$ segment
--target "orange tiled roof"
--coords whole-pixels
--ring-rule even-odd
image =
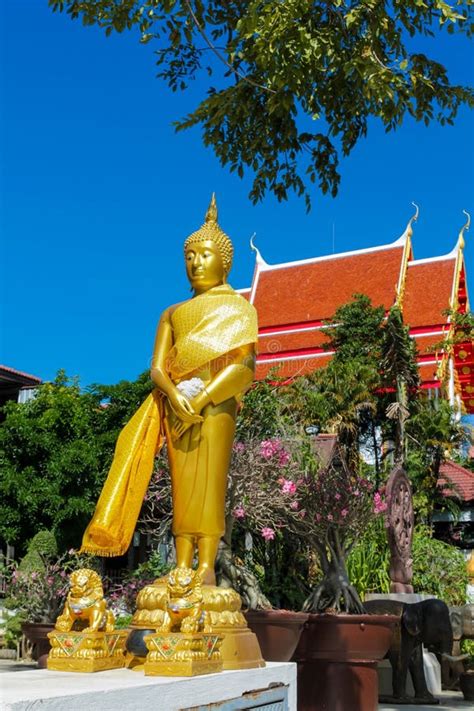
[[[409,263],[407,272],[403,302],[403,311],[404,319],[411,327],[428,326],[447,323],[447,316],[442,312],[450,307],[450,302],[455,274],[456,258],[451,256],[442,260],[425,261],[421,259],[419,263],[415,261]]]
[[[396,299],[396,287],[399,280],[404,250],[404,244],[381,249],[306,261],[273,268],[269,267],[260,271],[255,293],[254,304],[258,312],[260,327],[289,324],[331,318],[337,308],[351,300],[354,294],[362,292],[367,294],[375,305],[382,305],[389,309]]]
[[[275,265],[267,264],[256,249],[256,266],[251,288],[240,292],[256,306],[259,319],[259,353],[257,359],[257,379],[265,377],[271,369],[279,365],[282,377],[289,378],[309,373],[327,364],[330,357],[324,350],[325,337],[320,328],[334,315],[338,307],[350,301],[356,292],[366,294],[375,306],[382,305],[387,310],[400,298],[405,320],[416,343],[422,387],[441,387],[440,376],[446,373],[442,343],[451,326],[446,311],[454,304],[462,314],[468,307],[461,234],[454,251],[444,257],[415,260],[411,257],[410,223],[403,236],[394,243],[369,249]],[[468,412],[474,412],[474,350],[471,343],[462,343],[455,350],[455,386]]]
[[[467,502],[474,499],[474,472],[473,472],[450,460],[443,463],[440,468],[440,476],[438,480],[438,485],[442,490],[443,496],[457,498]]]

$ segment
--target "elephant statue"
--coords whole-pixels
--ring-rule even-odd
[[[449,607],[449,611],[453,634],[453,645],[452,654],[455,660],[443,659],[442,664],[442,684],[444,689],[459,689],[459,680],[460,674],[464,672],[464,668],[463,659],[468,655],[461,655],[461,641],[464,639],[474,639],[474,604],[467,604],[463,606],[453,606]]]
[[[431,598],[415,603],[404,603],[400,601],[388,599],[376,599],[364,602],[364,606],[368,614],[391,614],[400,616],[400,624],[396,626],[389,651],[387,655],[392,668],[392,677],[393,697],[389,698],[391,702],[402,702],[438,704],[439,700],[434,697],[427,687],[424,671],[422,649],[423,645],[431,652],[435,653],[439,661],[443,658],[452,659],[453,634],[448,606],[440,600]],[[409,670],[415,692],[415,698],[408,698],[406,691],[407,674]]]

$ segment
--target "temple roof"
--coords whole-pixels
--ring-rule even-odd
[[[396,297],[396,287],[399,281],[405,247],[404,240],[397,243],[377,248],[271,266],[267,265],[259,269],[256,277],[257,283],[252,286],[253,302],[258,311],[260,327],[264,328],[275,324],[284,325],[331,318],[337,308],[350,300],[354,294],[363,290],[371,299],[374,304],[383,305],[388,309],[393,304]]]
[[[439,388],[446,378],[448,354],[443,351],[443,342],[451,331],[450,309],[463,313],[469,309],[465,275],[463,234],[469,223],[462,228],[456,245],[450,253],[444,256],[415,260],[412,251],[412,223],[417,217],[417,212],[399,239],[382,246],[272,265],[267,263],[252,241],[251,245],[256,254],[255,269],[251,287],[239,291],[257,308],[259,320],[259,336],[256,378],[261,379],[274,369],[284,379],[310,373],[328,363],[331,355],[324,347],[326,338],[322,330],[338,308],[351,300],[356,293],[367,294],[374,306],[383,306],[387,312],[396,302],[402,308],[405,322],[416,342],[422,387]],[[474,354],[471,340],[454,346],[454,387],[464,403],[467,412],[474,412]]]
[[[450,460],[441,463],[440,474],[438,481],[438,485],[442,490],[442,496],[456,498],[466,502],[474,500],[474,472],[473,472]]]
[[[446,257],[424,260],[412,261],[408,263],[403,302],[403,310],[404,318],[411,328],[433,326],[447,323],[447,316],[445,312],[450,306],[456,270],[457,255],[452,253]],[[435,283],[437,289],[432,289]]]

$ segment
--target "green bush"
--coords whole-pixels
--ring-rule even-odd
[[[36,572],[43,571],[45,568],[44,562],[40,554],[36,551],[30,551],[22,558],[19,564],[19,570],[24,573],[30,573],[36,571]]]
[[[45,562],[57,556],[58,551],[56,539],[53,533],[47,530],[42,530],[35,535],[29,543],[26,555],[21,560],[19,566],[19,570],[25,573],[37,571],[44,571],[45,567]]]
[[[463,605],[466,601],[466,590],[468,582],[468,578],[465,559],[461,551],[452,545],[440,541],[432,537],[431,530],[426,526],[420,525],[415,530],[413,542],[413,586],[416,592],[431,594],[442,600],[449,605]]]
[[[48,558],[52,558],[58,555],[58,549],[56,539],[53,533],[47,530],[41,530],[33,537],[28,546],[28,552],[32,552],[34,551]]]
[[[15,649],[22,635],[21,625],[27,620],[19,614],[8,615],[5,624],[5,629],[4,638],[7,648]]]
[[[390,589],[389,567],[390,555],[387,540],[386,530],[383,524],[383,518],[378,516],[367,528],[365,533],[360,542],[355,545],[347,560],[347,569],[350,582],[357,590],[362,600],[368,593],[388,593]]]
[[[468,581],[465,561],[462,552],[455,547],[433,538],[429,527],[420,525],[415,529],[412,548],[413,566],[413,578],[412,582],[415,592],[433,595],[450,605],[463,605],[466,601],[466,588]],[[347,563],[349,579],[363,599],[367,593],[388,593],[390,589],[389,567],[390,555],[383,519],[379,518],[367,528],[365,535],[350,553]]]

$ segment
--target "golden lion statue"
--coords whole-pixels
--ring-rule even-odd
[[[115,617],[111,610],[107,610],[100,576],[93,570],[84,568],[74,571],[70,576],[70,588],[62,614],[56,620],[55,630],[68,632],[72,630],[76,622],[80,623],[80,632],[92,632],[103,631],[110,632],[114,630]],[[85,621],[86,627],[81,626]]]
[[[161,632],[180,631],[184,633],[195,634],[202,629],[206,632],[210,631],[209,613],[203,610],[202,582],[198,573],[189,568],[183,567],[177,567],[169,573],[167,585],[167,600],[163,620],[159,630]]]

